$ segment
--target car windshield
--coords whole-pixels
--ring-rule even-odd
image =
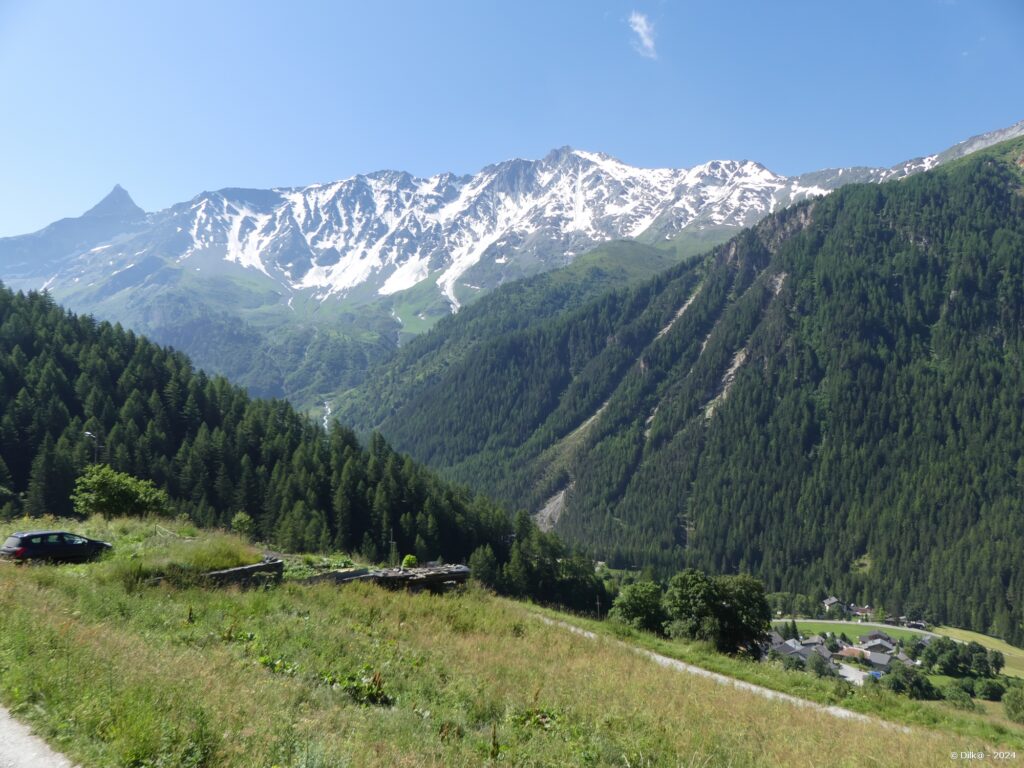
[[[7,538],[3,546],[6,548],[16,548],[21,546],[21,542],[19,538],[12,536]]]

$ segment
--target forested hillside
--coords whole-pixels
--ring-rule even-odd
[[[369,369],[360,385],[342,392],[334,402],[338,419],[359,429],[372,429],[439,379],[450,366],[472,360],[478,349],[500,336],[527,328],[555,315],[574,309],[611,290],[640,283],[726,239],[728,230],[712,230],[700,236],[689,234],[653,246],[633,241],[616,241],[602,245],[579,257],[570,266],[506,284],[442,320],[431,330],[411,339],[393,355]]]
[[[357,552],[370,561],[386,560],[395,552],[462,562],[479,549],[484,563],[497,570],[490,580],[505,592],[589,607],[599,586],[587,561],[571,558],[554,536],[540,533],[526,518],[513,521],[503,508],[441,480],[406,457],[396,454],[378,434],[364,450],[351,431],[333,423],[327,432],[282,401],[251,399],[242,389],[194,370],[188,358],[114,326],[65,312],[45,294],[15,294],[0,287],[0,517],[72,514],[71,492],[76,479],[94,460],[154,482],[168,492],[176,509],[205,526],[226,526],[240,510],[252,516],[259,537],[290,550],[340,550]]]
[[[698,269],[683,264],[634,289],[615,291],[574,309],[478,343],[473,353],[419,384],[376,424],[401,449],[514,505],[542,508],[567,537],[617,565],[693,566],[718,572],[752,571],[777,591],[842,593],[846,598],[978,629],[1024,643],[1024,573],[1019,565],[1024,538],[1024,201],[1021,177],[1024,146],[1018,139],[918,177],[878,186],[854,186],[774,215],[711,253]]]

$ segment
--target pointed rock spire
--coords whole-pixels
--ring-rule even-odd
[[[114,217],[131,220],[144,217],[145,212],[135,204],[128,192],[117,183],[111,191],[98,203],[86,212],[82,217]]]

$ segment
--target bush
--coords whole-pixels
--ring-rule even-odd
[[[831,677],[837,675],[836,671],[828,661],[819,654],[815,652],[810,655],[807,661],[807,666],[808,670],[814,673],[818,678],[827,677]]]
[[[99,514],[108,519],[116,516],[143,517],[150,515],[166,515],[171,507],[167,492],[157,488],[152,482],[117,471],[106,465],[93,464],[77,479],[72,497],[75,512],[84,517],[94,514]]]
[[[803,671],[805,668],[804,660],[799,656],[794,654],[790,654],[782,657],[782,665],[785,670],[796,671]]]
[[[661,588],[650,580],[625,586],[613,603],[609,616],[623,623],[638,629],[660,633],[665,619],[661,603]]]
[[[927,700],[935,700],[940,698],[939,692],[925,676],[916,670],[897,663],[892,666],[890,671],[882,680],[882,684],[895,693],[906,694],[910,699]],[[961,688],[961,693],[967,694]]]
[[[253,519],[249,514],[244,511],[240,511],[233,516],[230,524],[232,531],[246,538],[250,538],[255,528]]]
[[[1016,723],[1024,724],[1024,687],[1018,686],[1014,686],[1004,693],[1002,700],[1007,718]]]
[[[971,711],[975,709],[975,704],[968,693],[960,686],[956,684],[951,684],[942,689],[943,696],[947,702],[956,708],[967,711]]]
[[[401,568],[406,569],[416,568],[418,565],[418,560],[416,556],[412,554],[408,554],[403,557]]]
[[[989,701],[1001,701],[1006,689],[1001,683],[996,680],[990,679],[979,681],[976,687],[977,696]]]
[[[974,678],[966,677],[957,680],[952,684],[955,685],[961,689],[973,698],[976,694]]]
[[[848,698],[852,697],[856,694],[856,690],[853,684],[849,681],[838,676],[833,685],[833,689],[829,696],[829,700],[833,703],[838,703],[843,701]]]

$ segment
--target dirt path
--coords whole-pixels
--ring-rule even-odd
[[[32,733],[28,727],[13,719],[5,708],[0,708],[0,768],[73,768],[73,764],[63,756],[53,752],[44,741]]]
[[[908,733],[910,728],[877,718],[854,712],[840,707],[824,705],[714,672],[641,648],[620,641],[609,639],[609,640],[650,659],[661,666],[681,672],[707,678],[721,685],[727,685],[768,699],[786,702],[794,706],[820,711],[837,719],[858,721]],[[594,633],[566,622],[554,620],[541,616],[536,617],[550,625],[561,627],[571,632],[596,641],[599,637]]]

